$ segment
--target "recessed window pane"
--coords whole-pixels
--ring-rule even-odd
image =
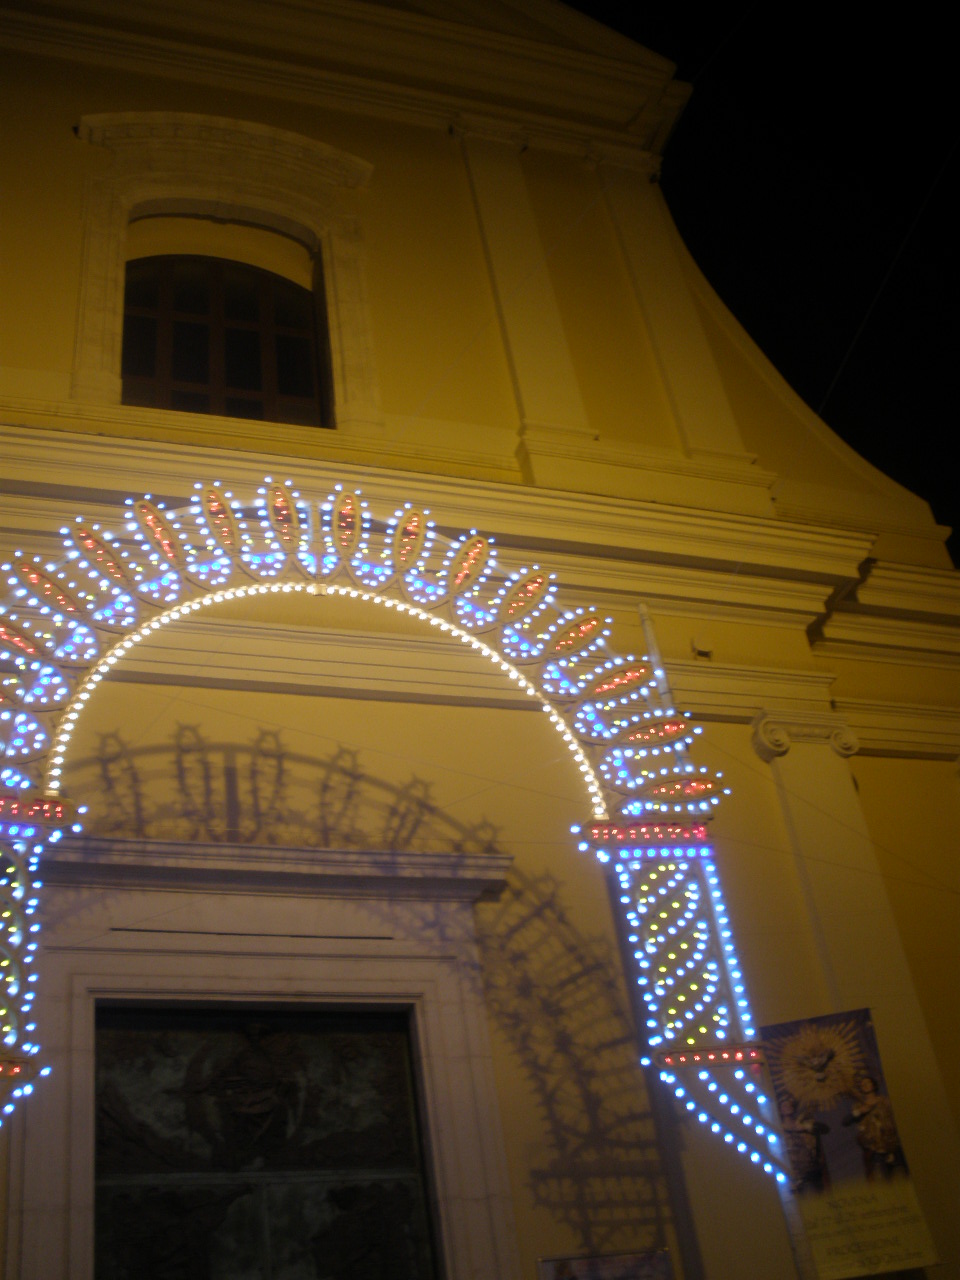
[[[261,335],[257,330],[227,329],[225,333],[225,378],[226,386],[232,389],[257,390],[261,389]]]
[[[175,261],[173,277],[173,305],[175,311],[198,315],[207,315],[210,310],[211,266],[208,260],[185,258]]]
[[[154,380],[124,379],[122,393],[122,403],[129,406],[148,407],[157,407],[157,388]]]
[[[311,330],[313,326],[313,297],[309,292],[285,281],[277,280],[274,297],[274,310],[275,322],[278,327],[285,327],[303,330]]]
[[[247,264],[196,256],[161,255],[127,263],[125,333],[122,361],[124,403],[322,426],[330,415],[329,358],[318,361],[316,303],[310,291],[288,280]]]
[[[225,400],[225,415],[232,417],[261,420],[264,418],[263,401],[258,399],[248,399],[228,396]]]
[[[127,377],[144,377],[151,378],[156,376],[157,326],[157,321],[149,317],[132,315],[127,317],[124,329],[122,356],[122,376]]]
[[[170,393],[170,408],[179,411],[198,413],[207,413],[211,412],[209,395],[197,392],[191,392],[172,389]]]
[[[209,328],[205,325],[175,320],[173,324],[173,335],[171,373],[174,380],[205,384],[209,382]]]
[[[276,334],[277,381],[279,394],[293,396],[311,396],[314,392],[312,344],[308,337],[282,334]]]
[[[298,400],[286,399],[282,403],[276,420],[288,423],[306,425],[320,425],[320,413],[316,399],[311,397]]]
[[[227,320],[242,321],[258,323],[260,319],[260,280],[248,270],[242,271],[228,266],[224,270],[224,315]]]
[[[277,420],[283,422],[297,422],[302,426],[320,426],[320,408],[314,399],[302,399],[296,402],[289,398],[288,401],[284,401]]]
[[[146,262],[132,263],[128,264],[125,283],[125,307],[156,309],[159,302],[159,278],[151,259]]]

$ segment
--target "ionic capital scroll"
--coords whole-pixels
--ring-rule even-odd
[[[837,754],[846,759],[860,750],[860,743],[848,724],[835,715],[791,712],[782,713],[759,711],[753,721],[752,744],[759,757],[767,763],[788,753],[794,742],[809,742],[827,744]]]

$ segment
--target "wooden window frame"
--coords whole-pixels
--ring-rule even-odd
[[[129,261],[124,313],[123,404],[322,427],[333,426],[329,388],[329,353],[324,351],[319,337],[326,332],[317,313],[324,303],[316,295],[281,276],[249,264],[194,254],[166,254]],[[207,378],[192,381],[175,375],[173,364],[174,338],[177,324],[195,324],[206,328],[208,345]],[[242,332],[256,335],[260,367],[258,387],[232,385],[227,381],[226,352],[229,333]],[[311,393],[300,395],[283,391],[280,384],[278,345],[279,339],[305,340],[309,349]],[[129,321],[137,317],[155,323],[153,376],[129,372],[127,367],[130,341]],[[179,266],[194,266],[203,278],[209,304],[205,313],[176,308],[176,273]],[[244,280],[258,297],[257,318],[229,316],[226,297],[230,273]],[[129,271],[136,266],[144,276],[151,271],[157,302],[144,304],[130,298]],[[301,324],[282,323],[277,307],[285,291],[307,303],[308,320]],[[206,407],[176,402],[189,396],[206,399]],[[237,412],[242,403],[259,406],[260,412]]]

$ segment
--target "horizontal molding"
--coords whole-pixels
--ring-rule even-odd
[[[759,712],[766,711],[775,718],[780,713],[790,718],[806,715],[823,715],[831,711],[830,691],[836,677],[828,673],[722,664],[707,660],[664,662],[674,702],[677,709],[690,711],[695,718],[750,723]]]
[[[818,525],[830,525],[851,530],[869,528],[877,534],[884,532],[942,543],[950,532],[946,527],[937,525],[926,503],[882,475],[881,481],[900,491],[888,494],[867,492],[857,489],[839,489],[824,485],[808,485],[781,477],[777,483],[774,499],[775,508],[787,520]]]
[[[870,567],[865,579],[856,589],[856,598],[860,606],[869,609],[919,617],[923,615],[940,616],[948,623],[960,624],[960,572],[953,569],[936,569],[879,563]]]
[[[687,87],[673,82],[670,62],[624,40],[617,56],[584,51],[573,45],[515,37],[454,22],[442,22],[392,8],[329,3],[314,4],[309,18],[291,25],[292,6],[250,6],[241,25],[228,7],[152,5],[149,16],[155,35],[126,30],[126,6],[77,5],[67,17],[10,10],[0,11],[0,30],[4,44],[26,51],[158,75],[443,129],[477,113],[518,134],[527,145],[602,156],[607,142],[611,161],[662,146],[688,95]],[[222,30],[236,29],[236,48],[223,48]]]
[[[504,569],[538,564],[558,574],[564,602],[631,610],[642,601],[655,616],[688,617],[694,622],[725,620],[775,627],[810,628],[818,655],[954,669],[960,662],[960,573],[875,563],[855,592],[870,600],[866,605],[852,595],[869,544],[830,530],[797,529],[771,520],[456,478],[298,460],[133,441],[112,441],[106,458],[104,440],[88,435],[1,427],[0,448],[6,462],[0,485],[0,543],[8,555],[17,547],[60,559],[59,529],[77,515],[118,529],[125,497],[145,490],[175,505],[185,505],[195,479],[223,479],[239,496],[253,496],[265,473],[294,480],[315,504],[338,482],[360,485],[376,513],[386,516],[406,499],[430,509],[441,528],[453,534],[474,526],[497,541]],[[48,480],[47,458],[57,456],[59,481]],[[834,612],[828,613],[829,596],[838,582],[843,589]]]
[[[475,431],[475,447],[450,446],[449,441],[465,424],[453,424],[450,432],[434,419],[415,420],[407,416],[339,417],[335,430],[270,422],[266,438],[263,421],[159,409],[133,409],[119,404],[89,403],[78,400],[48,400],[0,395],[0,418],[29,430],[85,431],[116,441],[118,447],[144,437],[172,442],[162,447],[189,452],[195,449],[226,450],[232,455],[261,454],[268,438],[272,456],[288,465],[322,453],[324,460],[351,467],[364,466],[373,456],[400,473],[422,470],[424,452],[453,472],[475,475],[503,484],[520,484],[523,478],[515,455],[516,429],[483,427]]]
[[[954,760],[960,758],[960,708],[950,708],[892,703],[870,700],[840,698],[835,703],[837,714],[849,724],[859,741],[861,754]]]
[[[620,448],[601,443],[597,445],[589,431],[587,435],[525,422],[522,433],[522,445],[531,458],[546,457],[569,461],[646,471],[689,478],[716,480],[769,491],[775,485],[776,475],[757,466],[755,455],[696,454],[689,457],[676,451],[636,447]]]
[[[508,855],[491,853],[342,851],[261,846],[79,837],[64,841],[44,862],[44,883],[61,887],[172,888],[208,889],[213,892],[248,892],[255,889],[329,897],[438,899],[473,901],[501,890],[513,859]]]
[[[860,579],[859,567],[872,548],[871,535],[785,524],[773,518],[729,514],[721,511],[444,476],[300,458],[294,460],[276,454],[166,445],[150,440],[110,440],[108,465],[102,437],[32,428],[0,427],[0,448],[5,458],[4,490],[15,492],[25,481],[36,494],[47,486],[58,501],[68,491],[51,485],[45,459],[56,453],[59,477],[70,476],[77,496],[88,488],[87,501],[104,505],[150,486],[151,492],[186,502],[195,480],[223,478],[239,494],[254,494],[265,473],[294,480],[306,495],[321,500],[336,482],[359,483],[376,510],[389,512],[406,499],[429,508],[439,525],[453,529],[476,526],[508,547],[549,559],[552,549],[603,558],[681,565],[741,575],[848,585]]]
[[[785,730],[791,740],[830,743],[838,733],[842,742],[851,736],[858,745],[856,754],[949,760],[960,758],[960,707],[946,707],[832,696],[835,677],[827,673],[762,669],[693,661],[665,663],[675,705],[699,719],[751,723],[760,718]]]
[[[659,616],[680,616],[698,620],[722,620],[781,627],[806,627],[823,614],[831,587],[822,583],[747,576],[725,568],[715,572],[676,564],[664,565],[604,556],[591,547],[576,551],[547,550],[541,555],[526,556],[518,549],[500,548],[504,568],[520,568],[536,562],[557,575],[564,601],[634,610],[639,600]],[[118,505],[108,503],[91,504],[80,490],[65,511],[61,502],[4,496],[0,502],[0,546],[7,555],[17,548],[57,560],[63,552],[59,529],[74,512],[113,528]]]
[[[688,617],[699,622],[728,621],[751,624],[805,628],[823,612],[828,593],[826,584],[771,577],[749,576],[725,568],[714,571],[676,564],[662,565],[639,561],[629,562],[585,554],[571,555],[555,552],[544,557],[545,566],[556,572],[559,580],[571,595],[596,596],[604,603],[612,594],[634,606],[639,601],[658,617]]]
[[[318,629],[283,627],[258,623],[188,619],[137,647],[111,674],[111,680],[259,690],[310,695],[494,707],[516,710],[540,710],[540,704],[524,694],[487,661],[454,641],[434,639],[429,630],[404,636],[367,632],[323,629],[323,598],[318,603]],[[211,668],[211,653],[216,655],[215,667]]]
[[[923,666],[960,666],[960,626],[870,614],[846,611],[833,614],[824,621],[813,647],[818,653],[884,662],[892,662]]]

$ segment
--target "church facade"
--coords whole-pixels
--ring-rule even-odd
[[[0,353],[4,921],[0,1254],[10,1278],[258,1275],[533,1280],[543,1260],[657,1254],[684,1280],[813,1275],[788,1228],[796,1196],[762,1061],[759,1028],[868,1008],[919,1205],[947,1277],[960,1269],[957,1033],[960,585],[928,506],[855,455],[797,399],[712,292],[685,251],[657,185],[658,159],[687,97],[668,61],[550,0],[502,5],[166,1],[135,17],[117,0],[10,7],[0,33],[5,152]],[[680,1070],[678,1052],[724,1054],[704,1071]]]

